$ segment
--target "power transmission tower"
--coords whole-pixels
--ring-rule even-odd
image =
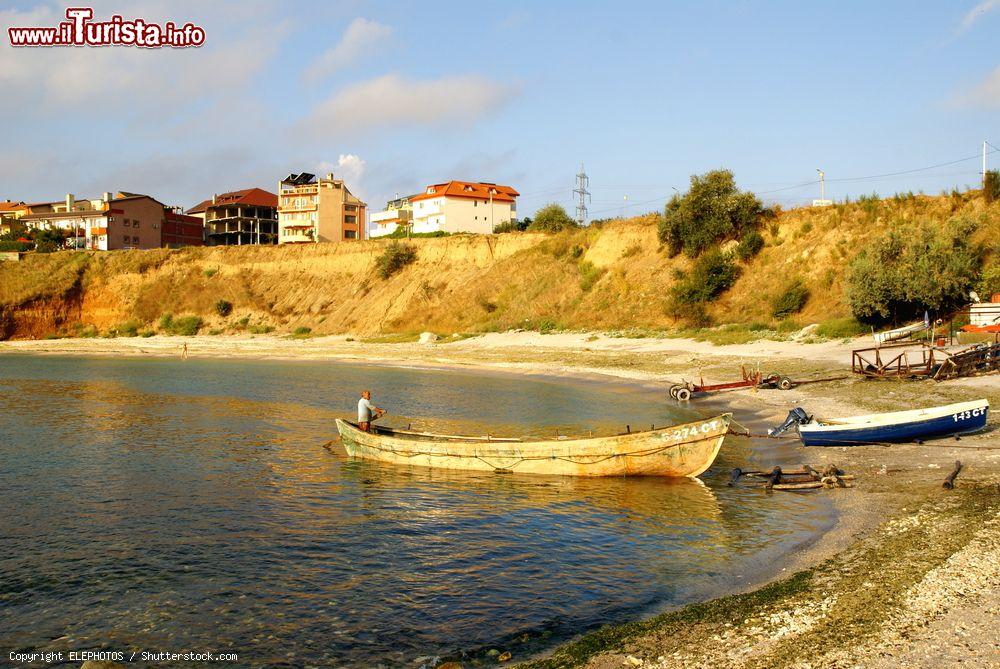
[[[576,218],[580,226],[585,226],[587,223],[587,214],[588,212],[586,204],[587,199],[591,195],[588,189],[589,185],[589,177],[585,174],[583,162],[581,165],[581,170],[576,176],[577,187],[572,191],[579,199],[576,209]]]

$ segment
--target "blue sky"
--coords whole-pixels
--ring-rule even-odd
[[[591,178],[593,217],[621,216],[626,194],[630,213],[659,209],[674,187],[684,190],[691,174],[728,166],[741,185],[789,207],[819,196],[815,180],[817,167],[826,171],[828,197],[975,186],[981,164],[977,158],[897,177],[840,181],[931,166],[978,155],[984,138],[1000,148],[1000,2],[844,2],[833,4],[790,2],[481,2],[477,3],[313,2],[287,2],[98,1],[94,13],[204,25],[206,46],[188,50],[113,48],[11,49],[5,36],[7,26],[57,24],[67,5],[41,2],[0,3],[0,119],[4,149],[0,169],[0,197],[33,201],[116,190],[147,192],[167,203],[190,206],[216,192],[255,186],[272,189],[287,172],[336,172],[377,210],[388,198],[451,178],[507,183],[521,190],[521,216],[552,200],[572,208],[573,179],[582,160]],[[1000,150],[989,157],[1000,167]]]

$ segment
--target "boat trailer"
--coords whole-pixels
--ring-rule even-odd
[[[684,381],[679,384],[672,385],[669,389],[669,393],[672,398],[681,401],[688,401],[694,393],[702,394],[742,388],[776,388],[786,390],[795,387],[799,382],[792,381],[789,377],[781,375],[777,373],[763,374],[759,371],[748,371],[744,365],[740,365],[742,379],[738,381],[714,384],[706,384],[702,376],[699,383]]]

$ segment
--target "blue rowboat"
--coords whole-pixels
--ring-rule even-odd
[[[914,410],[858,416],[834,420],[817,420],[813,418],[806,423],[797,425],[803,443],[807,446],[842,446],[896,442],[920,441],[931,438],[973,432],[986,427],[989,404],[988,399]]]

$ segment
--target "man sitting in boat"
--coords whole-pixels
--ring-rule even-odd
[[[371,394],[369,390],[366,390],[361,393],[361,398],[358,404],[358,425],[360,429],[366,432],[370,431],[372,421],[377,419],[385,414],[385,410],[376,406],[371,403]]]

